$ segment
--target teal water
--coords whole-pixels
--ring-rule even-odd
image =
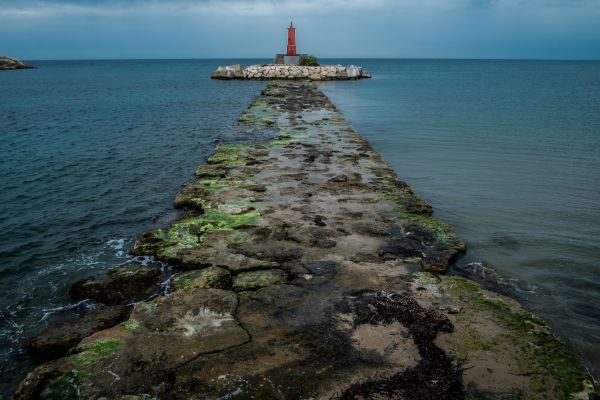
[[[419,60],[330,60],[335,63],[362,65],[375,75],[371,81],[327,83],[321,85],[349,121],[363,134],[407,182],[433,205],[440,218],[453,225],[470,246],[469,254],[456,265],[455,273],[481,272],[473,262],[484,262],[497,268],[505,276],[508,289],[544,317],[598,375],[600,364],[600,184],[600,62],[455,61]],[[218,140],[228,140],[233,123],[265,83],[211,81],[207,76],[217,65],[234,64],[235,60],[36,62],[40,69],[0,73],[3,100],[0,104],[0,205],[0,397],[8,395],[32,363],[23,350],[23,338],[38,331],[65,312],[77,314],[93,304],[71,304],[66,293],[69,284],[78,278],[128,260],[127,251],[140,233],[174,218],[171,204],[178,187],[191,177],[196,166],[204,161]]]
[[[427,60],[350,60],[374,73],[374,79],[367,81],[327,83],[322,85],[325,92],[353,125],[415,190],[432,204],[437,217],[452,225],[469,246],[468,254],[459,261],[452,272],[482,278],[481,262],[493,267],[505,277],[499,287],[518,297],[531,309],[543,317],[562,339],[578,353],[597,379],[600,372],[600,62]]]
[[[259,82],[239,82],[235,84],[207,79],[215,65],[233,62],[228,61],[116,61],[36,62],[37,70],[9,71],[0,74],[0,86],[3,98],[0,104],[0,205],[0,399],[10,393],[32,363],[23,350],[24,338],[41,330],[50,322],[68,313],[79,313],[92,304],[71,304],[67,293],[69,284],[78,278],[127,261],[127,251],[140,233],[173,218],[172,201],[180,185],[191,178],[197,165],[205,161],[218,140],[226,139],[231,127],[254,96],[259,93],[264,84]]]

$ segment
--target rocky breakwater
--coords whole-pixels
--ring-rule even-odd
[[[466,248],[450,227],[432,217],[432,208],[409,188],[338,112],[334,106],[311,82],[273,81],[241,116],[236,132],[241,141],[221,145],[176,196],[175,206],[181,209],[181,217],[168,226],[142,234],[132,251],[136,255],[148,255],[174,266],[170,293],[135,303],[127,319],[110,328],[94,329],[64,356],[40,365],[23,380],[14,399],[131,399],[136,398],[187,399],[591,399],[595,390],[590,377],[575,357],[540,320],[511,299],[486,290],[470,280],[444,275],[447,267]],[[113,285],[105,278],[82,281],[74,286],[73,293],[110,303],[113,297],[100,294],[118,288],[117,302],[132,295],[124,286],[127,270],[108,274],[122,283]],[[145,291],[154,280],[135,279]]]
[[[9,70],[24,69],[28,69],[35,68],[34,66],[30,64],[24,63],[22,61],[4,56],[0,56],[0,70]]]
[[[211,74],[211,79],[232,80],[280,80],[284,79],[297,80],[325,81],[332,80],[351,80],[371,78],[371,75],[360,67],[354,66],[331,65],[313,66],[277,65],[267,64],[265,65],[255,65],[244,68],[240,65],[226,66],[219,66],[216,71]]]

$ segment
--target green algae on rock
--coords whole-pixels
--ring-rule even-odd
[[[76,353],[68,357],[69,361],[74,365],[78,367],[83,367],[95,364],[100,361],[115,354],[121,348],[122,342],[118,339],[104,339],[82,345],[76,349]]]
[[[121,324],[121,327],[124,331],[129,332],[134,332],[139,329],[140,325],[139,321],[138,321],[134,319],[131,319]]]
[[[40,398],[43,399],[48,399],[79,400],[80,387],[87,379],[86,375],[77,370],[72,370],[51,381],[46,389],[41,393]]]
[[[142,234],[132,253],[153,256],[176,266],[170,294],[135,304],[128,321],[85,338],[75,354],[40,365],[23,381],[15,398],[32,399],[61,386],[67,395],[75,388],[81,399],[120,399],[143,394],[158,398],[212,399],[225,398],[407,398],[494,399],[591,399],[596,388],[574,355],[535,317],[513,300],[488,291],[465,279],[418,272],[422,269],[442,273],[466,247],[448,226],[433,218],[431,207],[411,190],[343,118],[322,92],[309,82],[271,82],[240,118],[237,134],[263,138],[253,143],[219,145],[207,164],[197,169],[195,179],[183,186],[175,201],[182,214],[168,227]]]
[[[81,318],[75,321],[69,321],[55,326],[51,326],[36,337],[28,341],[27,346],[27,351],[39,359],[50,359],[66,355],[68,351],[77,346],[82,339],[98,331],[112,327],[127,318],[129,309],[126,306],[120,305],[119,306],[99,307],[93,310]]]
[[[199,215],[182,219],[175,222],[168,228],[146,233],[136,244],[135,254],[150,254],[161,260],[177,263],[181,262],[180,251],[203,246],[202,242],[207,235],[219,232],[230,232],[260,225],[260,213],[257,209],[247,210],[242,209],[240,213],[232,214],[213,209],[205,206],[204,212]],[[239,241],[241,237],[236,234],[233,240]]]
[[[189,272],[177,275],[173,278],[173,285],[175,290],[185,290],[195,288],[207,288],[228,289],[231,285],[231,274],[226,269],[218,267],[210,267]]]
[[[287,278],[285,271],[272,269],[274,270],[267,270],[244,272],[234,277],[232,287],[234,291],[240,292],[259,289],[259,288],[271,286],[285,282]]]
[[[523,387],[505,389],[521,393],[521,398],[550,398],[563,399],[576,398],[576,394],[589,393],[593,390],[592,382],[587,372],[568,348],[556,338],[541,319],[522,308],[514,301],[484,290],[477,284],[459,277],[451,276],[438,277],[422,272],[415,280],[415,288],[436,298],[438,302],[447,302],[460,312],[451,316],[456,328],[457,334],[443,339],[441,347],[446,349],[456,359],[468,367],[472,363],[487,363],[491,366],[500,362],[502,353],[510,349],[514,352],[514,363],[501,363],[506,373],[518,377],[522,377]],[[501,325],[502,329],[490,329],[489,320]],[[484,379],[474,385],[490,385],[489,380]],[[469,372],[463,379],[468,379],[473,372]]]

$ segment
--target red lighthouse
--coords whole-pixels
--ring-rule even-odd
[[[296,42],[295,29],[293,26],[293,22],[291,22],[289,27],[288,30],[288,39],[287,52],[287,56],[296,56]]]
[[[297,54],[296,39],[296,29],[293,25],[293,21],[288,28],[287,54],[277,54],[275,58],[275,64],[280,65],[299,65],[302,54]]]

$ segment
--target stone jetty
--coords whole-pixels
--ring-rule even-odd
[[[471,281],[443,274],[465,247],[449,226],[432,217],[432,208],[412,190],[347,122],[312,82],[273,81],[241,116],[235,132],[240,141],[221,144],[175,197],[175,205],[182,215],[168,226],[142,234],[131,253],[149,256],[173,266],[175,274],[167,277],[171,291],[134,303],[125,319],[113,310],[115,327],[97,327],[86,320],[86,338],[72,340],[67,354],[41,364],[22,381],[14,399],[568,399],[592,399],[595,392],[590,375],[542,321],[511,299],[489,291]],[[89,296],[113,308],[155,288],[157,271],[126,265],[105,275],[76,283],[72,291],[79,298]],[[45,333],[45,343],[60,335]]]
[[[371,78],[370,74],[360,67],[354,66],[331,65],[311,66],[289,65],[263,64],[265,65],[255,65],[245,68],[241,65],[225,66],[220,66],[211,75],[211,79],[232,80],[306,80],[317,81],[340,80],[349,80],[366,79]]]
[[[4,56],[0,56],[0,70],[9,70],[24,69],[28,69],[35,68],[33,65],[25,63],[19,60]]]

